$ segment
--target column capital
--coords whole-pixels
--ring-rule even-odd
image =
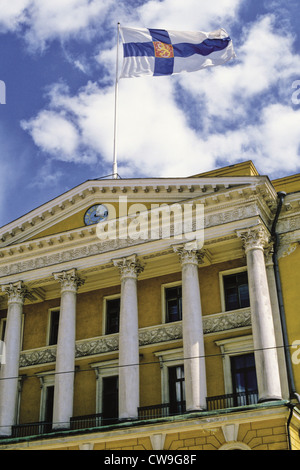
[[[55,280],[59,281],[61,285],[61,291],[68,291],[77,292],[78,287],[79,287],[84,284],[85,281],[77,275],[77,273],[76,269],[72,269],[67,271],[63,271],[59,273],[54,273],[53,275]]]
[[[251,250],[256,249],[261,249],[262,251],[269,246],[270,241],[271,237],[267,229],[261,224],[259,225],[236,231],[238,237],[241,238],[246,253]]]
[[[121,279],[128,278],[132,278],[137,279],[138,275],[144,270],[144,268],[141,263],[136,254],[126,257],[112,260],[115,267],[117,267],[120,273]]]
[[[25,298],[29,296],[29,292],[25,285],[24,285],[22,281],[18,281],[18,282],[5,285],[2,286],[2,292],[5,292],[8,296],[8,303],[16,303],[23,304],[25,300]]]
[[[180,260],[180,261],[182,265],[189,264],[193,264],[198,266],[198,264],[202,264],[204,262],[203,259],[205,255],[205,250],[198,250],[194,245],[194,244],[189,243],[185,243],[187,244],[175,245],[172,247],[175,253],[178,253]]]

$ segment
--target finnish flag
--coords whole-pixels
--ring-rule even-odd
[[[208,67],[221,65],[235,57],[232,41],[224,29],[220,29],[213,32],[198,32],[176,31],[157,29],[136,28],[120,27],[120,33],[123,44],[123,67],[120,78],[138,77],[147,75],[154,76],[162,76],[175,74],[183,72],[193,72]]]

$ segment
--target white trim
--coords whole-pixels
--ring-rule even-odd
[[[46,395],[47,397],[47,388],[55,385],[55,372],[54,370],[52,371],[48,371],[41,373],[36,374],[36,376],[40,379],[41,385],[41,391],[40,408],[39,421],[44,421],[45,419]]]
[[[218,341],[215,341],[215,344],[220,347],[222,355],[223,363],[224,384],[225,388],[225,394],[233,393],[232,382],[232,375],[231,370],[230,357],[248,353],[252,353],[254,348],[252,335],[248,335],[250,336],[245,336],[226,339]]]
[[[49,344],[50,342],[51,324],[51,320],[52,312],[55,311],[60,311],[60,306],[56,307],[50,308],[48,310],[47,331],[46,329],[46,345],[49,346],[55,346]]]
[[[119,298],[121,298],[121,294],[119,293],[117,294],[116,294],[105,296],[103,298],[103,303],[102,326],[102,336],[106,336],[112,333],[108,333],[106,332],[107,318],[107,301],[109,300],[113,300]]]
[[[252,450],[249,446],[242,442],[236,441],[232,441],[234,442],[227,443],[222,445],[218,450]]]
[[[96,413],[102,413],[103,385],[103,378],[108,377],[115,376],[119,376],[119,363],[118,359],[115,360],[105,361],[92,364],[91,363],[91,367],[95,370],[96,376]]]
[[[162,320],[162,324],[168,323],[170,323],[166,321],[166,299],[165,292],[166,288],[176,287],[178,286],[182,286],[182,280],[178,280],[173,282],[167,283],[161,285],[161,304]],[[169,322],[172,323],[174,322]]]
[[[162,404],[169,403],[170,398],[169,397],[169,373],[168,371],[169,367],[184,365],[183,354],[183,348],[176,348],[178,349],[167,350],[153,353],[155,356],[159,358],[161,370],[161,400]]]
[[[223,281],[224,276],[247,271],[247,266],[243,266],[243,267],[228,269],[230,270],[220,271],[219,274],[219,284],[220,288],[221,306],[221,310],[222,312],[226,312],[225,298],[224,291],[224,279]]]

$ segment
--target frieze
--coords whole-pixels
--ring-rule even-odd
[[[103,240],[100,242],[97,238],[93,237],[85,240],[85,245],[70,248],[70,247],[63,249],[63,240],[61,240],[62,245],[60,246],[59,251],[49,253],[50,250],[54,250],[56,246],[48,247],[47,251],[43,248],[38,248],[41,244],[36,241],[31,242],[30,247],[29,259],[24,259],[17,261],[13,261],[14,256],[20,256],[20,252],[17,246],[11,246],[12,254],[8,256],[5,252],[8,248],[3,250],[2,263],[0,265],[0,277],[3,277],[37,269],[53,266],[61,263],[75,260],[139,244],[145,243],[145,239],[130,239],[132,238],[122,239]],[[221,211],[213,213],[206,212],[204,222],[205,228],[212,227],[254,216],[260,214],[257,204],[253,202],[241,207],[236,207],[231,210]],[[43,253],[38,254],[38,250],[43,250]],[[193,231],[195,228],[195,221],[193,221]],[[173,224],[170,229],[173,234]],[[79,234],[74,232],[74,236]],[[24,257],[24,251],[21,256]]]
[[[244,327],[251,327],[251,315],[250,308],[204,316],[203,321],[203,326],[204,334],[221,333],[226,331]],[[148,328],[139,329],[139,345],[140,347],[178,340],[182,339],[182,322],[176,322]],[[118,351],[119,343],[119,334],[114,334],[76,342],[75,351],[75,358],[80,358],[114,352]],[[20,358],[20,367],[22,368],[44,364],[52,363],[56,361],[56,346],[43,348],[27,351],[22,351]]]

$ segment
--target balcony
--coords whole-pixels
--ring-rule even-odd
[[[247,392],[235,393],[211,397],[207,397],[207,411],[215,411],[243,406],[255,405],[258,401],[258,391]],[[138,420],[143,421],[154,419],[166,418],[172,416],[180,415],[185,413],[185,402],[179,402],[175,407],[169,403],[140,407],[138,410]],[[70,423],[70,428],[67,430],[78,431],[91,428],[97,428],[109,425],[115,425],[119,423],[118,419],[114,418],[108,420],[103,418],[102,413],[72,417]],[[46,435],[52,432],[52,423],[40,422],[26,424],[16,425],[12,427],[12,438],[21,438],[25,437]]]

